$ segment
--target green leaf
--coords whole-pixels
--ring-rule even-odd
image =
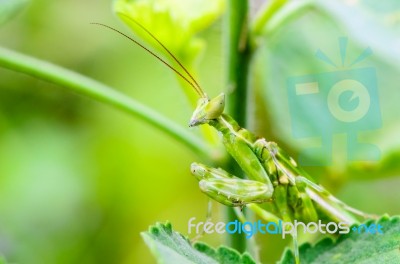
[[[14,17],[28,4],[29,0],[0,0],[0,25],[2,25],[13,18]]]
[[[385,216],[377,221],[371,220],[364,223],[367,226],[374,224],[380,224],[382,227],[383,234],[373,234],[361,232],[353,232],[350,228],[350,233],[339,236],[334,242],[331,238],[324,239],[312,246],[308,243],[304,244],[300,247],[300,260],[302,264],[311,263],[324,263],[337,264],[345,263],[349,264],[354,263],[372,264],[377,263],[384,263],[388,264],[400,263],[400,216],[390,218]],[[293,254],[289,249],[284,254],[280,262],[282,264],[294,263]]]
[[[162,47],[147,33],[134,22],[135,21],[139,23],[153,35],[176,56],[189,72],[196,78],[197,74],[194,66],[197,59],[204,49],[206,43],[200,38],[194,35],[207,28],[221,15],[224,8],[224,0],[208,0],[210,1],[198,0],[185,1],[179,0],[144,0],[140,1],[136,0],[117,0],[114,5],[114,9],[117,14],[130,29],[143,41],[149,46],[160,54],[164,54],[166,59],[181,72],[183,71],[172,59]],[[193,97],[194,94],[191,87],[184,82],[181,84],[186,94],[192,103],[197,102],[197,97]]]
[[[202,48],[203,44],[198,38],[194,38],[194,35],[210,26],[213,21],[221,15],[224,5],[224,0],[212,1],[194,0],[190,1],[170,0],[151,0],[141,1],[117,0],[114,6],[115,11],[125,23],[129,26],[132,31],[155,48],[164,53],[166,52],[161,50],[159,44],[155,43],[147,34],[128,18],[133,19],[141,24],[155,36],[177,56],[185,61],[189,62],[198,55]]]
[[[288,2],[287,0],[271,0],[273,1],[266,2],[262,8],[257,14],[253,21],[251,28],[252,34],[257,35],[261,34],[263,28],[278,10]]]
[[[264,42],[260,42],[257,56],[253,63],[258,63],[253,66],[255,83],[259,83],[264,99],[260,104],[264,104],[267,114],[259,115],[258,126],[264,135],[273,134],[272,138],[285,147],[302,166],[312,166],[304,160],[304,157],[327,167],[306,168],[315,178],[334,179],[336,184],[351,179],[363,180],[397,176],[400,172],[400,163],[395,161],[399,156],[400,144],[398,115],[400,106],[393,98],[399,98],[400,92],[395,81],[398,75],[398,50],[392,45],[399,40],[399,24],[388,22],[390,18],[396,17],[397,12],[391,10],[384,14],[376,14],[368,9],[376,10],[366,6],[366,1],[359,1],[353,5],[348,5],[340,1],[310,1],[313,3],[306,16],[301,17],[293,23],[286,23],[273,36],[265,35]],[[326,97],[322,96],[318,99],[308,101],[307,107],[292,107],[297,103],[304,102],[300,97],[288,92],[289,80],[304,76],[313,76],[317,79],[324,74],[339,78],[341,73],[353,70],[361,70],[371,68],[376,70],[376,85],[370,82],[377,92],[374,100],[379,102],[379,111],[374,112],[381,117],[382,123],[368,129],[362,128],[359,123],[354,123],[353,128],[357,134],[358,141],[344,138],[344,132],[349,136],[350,129],[343,129],[341,134],[325,128],[330,127],[326,123],[340,127],[340,123],[328,122],[329,115],[320,110],[327,105]],[[377,152],[366,150],[361,144],[357,146],[357,142],[375,145],[381,152],[368,162],[366,155]],[[339,49],[339,40],[345,35],[349,38],[343,66]],[[270,19],[263,32],[267,35],[269,27],[279,20],[280,14],[285,17],[284,11],[288,4]],[[369,47],[373,52],[372,56],[351,66],[352,62]],[[318,59],[315,55],[317,50],[322,50],[337,67]],[[319,82],[322,91],[328,91],[332,86]],[[349,159],[348,145],[358,158]],[[361,77],[352,74],[354,80],[363,81]],[[371,120],[379,120],[371,115]],[[312,152],[320,147],[320,151]]]
[[[157,259],[158,263],[169,263],[173,264],[178,263],[198,263],[211,264],[215,263],[246,264],[254,264],[256,263],[248,253],[241,254],[235,250],[222,246],[217,249],[215,249],[204,243],[195,243],[193,246],[190,241],[180,233],[173,231],[170,223],[163,224],[158,222],[155,226],[151,226],[148,232],[143,232],[142,236],[154,255]]]
[[[305,12],[309,10],[312,5],[313,0],[294,1],[280,0],[273,0],[266,3],[263,9],[258,13],[253,22],[251,26],[251,37],[259,37],[260,35],[264,35],[270,37],[276,32],[277,32],[289,22],[295,18],[299,17]]]
[[[373,6],[369,7],[367,1],[352,5],[347,4],[340,1],[330,1],[318,0],[313,2],[316,7],[330,16],[336,21],[348,30],[352,38],[357,40],[361,43],[367,43],[371,46],[373,46],[374,53],[381,57],[398,68],[400,67],[399,59],[400,57],[400,52],[398,48],[398,31],[395,23],[390,22],[390,16],[393,16],[393,12],[398,12],[400,6],[398,1],[387,1],[387,4],[390,4],[390,9],[386,12],[376,12],[376,8]],[[378,16],[379,13],[386,13],[385,16]],[[369,9],[374,10],[375,12],[371,13]]]

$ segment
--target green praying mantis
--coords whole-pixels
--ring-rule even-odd
[[[247,178],[243,179],[235,176],[220,168],[213,168],[200,163],[192,163],[191,172],[199,182],[200,190],[212,199],[227,206],[242,208],[247,207],[253,210],[265,220],[275,222],[279,220],[292,223],[296,220],[305,223],[316,222],[320,220],[326,222],[344,222],[350,225],[358,222],[358,218],[370,218],[374,217],[349,206],[332,195],[323,187],[315,182],[290,156],[275,143],[255,136],[252,132],[240,126],[231,116],[224,112],[225,102],[225,93],[210,99],[195,79],[176,57],[156,37],[137,21],[125,15],[121,14],[134,23],[159,44],[179,66],[184,71],[181,72],[156,54],[134,39],[116,29],[100,23],[93,23],[110,29],[124,36],[145,50],[172,70],[193,88],[199,97],[198,103],[189,122],[190,127],[209,125],[219,132],[226,150],[240,166]],[[296,234],[293,234],[295,262],[300,263]]]

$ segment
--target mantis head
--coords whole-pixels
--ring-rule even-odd
[[[222,93],[211,100],[207,98],[200,98],[198,102],[198,104],[190,120],[189,125],[191,127],[192,127],[208,123],[209,122],[220,117],[224,110],[225,104],[225,95],[226,94]]]

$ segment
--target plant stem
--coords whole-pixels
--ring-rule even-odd
[[[0,47],[0,66],[6,68],[22,73],[59,85],[77,93],[105,103],[136,117],[168,134],[185,145],[198,154],[206,158],[210,157],[210,149],[204,142],[197,137],[189,133],[186,129],[170,120],[148,107],[130,98],[114,89],[96,81],[72,71],[63,68],[50,63]]]
[[[226,61],[227,77],[227,112],[237,120],[240,125],[245,125],[246,121],[246,116],[247,76],[249,57],[249,51],[247,47],[247,32],[248,4],[246,0],[229,0],[225,24],[226,29],[224,31],[226,35],[224,36],[225,40],[224,47],[227,47]],[[226,238],[227,245],[241,252],[246,251],[246,239],[244,234],[228,234]],[[235,173],[235,175],[240,176],[241,172],[234,160],[231,158],[228,165],[229,169]],[[226,222],[233,221],[237,218],[233,209],[226,208]]]

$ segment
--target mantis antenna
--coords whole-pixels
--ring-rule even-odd
[[[163,59],[145,46],[126,34],[110,26],[100,23],[94,22],[89,24],[92,24],[102,26],[111,30],[125,37],[143,49],[163,63],[166,66],[172,70],[177,74],[191,86],[196,92],[199,96],[203,98],[207,98],[207,96],[201,88],[194,78],[189,72],[175,56],[170,52],[168,48],[163,45],[161,41],[160,41],[149,31],[142,25],[138,22],[122,13],[120,14],[124,16],[136,24],[158,43],[178,64],[185,72],[189,77],[189,79],[176,69],[170,64]]]
[[[147,33],[150,36],[173,58],[173,60],[179,64],[179,65],[185,72],[193,82],[196,86],[202,95],[204,98],[205,96],[205,95],[202,89],[195,79],[190,73],[176,57],[168,48],[166,48],[164,44],[158,39],[148,30],[141,24],[132,18],[124,14],[119,12],[118,14],[123,16],[134,23]]]

